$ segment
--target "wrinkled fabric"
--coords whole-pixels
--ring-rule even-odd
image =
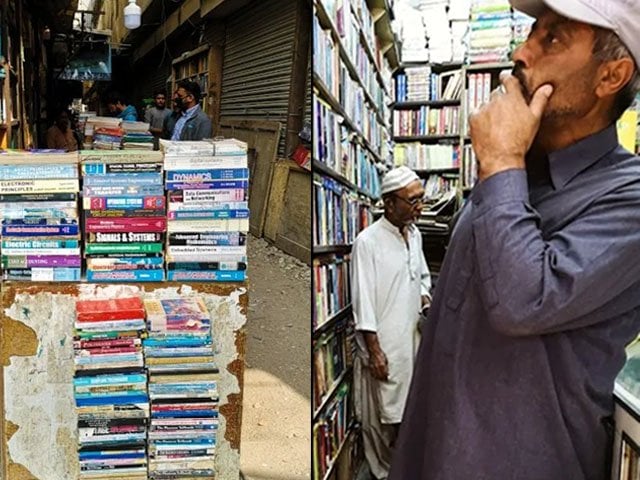
[[[462,212],[451,239],[427,321],[424,326],[413,379],[389,479],[394,480],[603,480],[608,479],[607,462],[611,447],[606,422],[613,413],[613,383],[625,360],[624,348],[640,329],[640,159],[619,147],[614,125],[550,156],[547,179],[533,179],[523,170],[507,170],[478,183]]]

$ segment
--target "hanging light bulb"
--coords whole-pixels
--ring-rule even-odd
[[[127,29],[134,29],[138,28],[141,24],[141,8],[136,4],[136,0],[129,0],[129,4],[124,8],[124,24]]]

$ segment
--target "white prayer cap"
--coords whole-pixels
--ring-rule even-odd
[[[420,179],[418,175],[411,169],[405,166],[401,166],[391,170],[384,176],[381,185],[381,193],[382,195],[399,190],[407,186],[413,182]]]

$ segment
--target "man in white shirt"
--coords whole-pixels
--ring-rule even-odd
[[[353,245],[351,283],[358,355],[354,367],[355,403],[356,415],[362,424],[365,455],[375,479],[387,479],[392,450],[402,416],[413,370],[414,356],[419,340],[418,326],[421,308],[430,302],[429,291],[431,286],[430,275],[422,250],[422,238],[414,222],[421,213],[424,189],[418,176],[407,167],[399,167],[386,174],[382,182],[381,192],[384,203],[384,216],[359,234]]]

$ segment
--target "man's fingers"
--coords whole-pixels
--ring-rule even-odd
[[[529,106],[530,109],[535,118],[539,120],[541,119],[545,109],[550,97],[553,93],[553,87],[549,84],[545,84],[537,89],[534,94]]]
[[[522,97],[522,91],[520,81],[516,77],[509,73],[505,72],[500,74],[500,81],[504,88],[507,94],[517,93]]]

